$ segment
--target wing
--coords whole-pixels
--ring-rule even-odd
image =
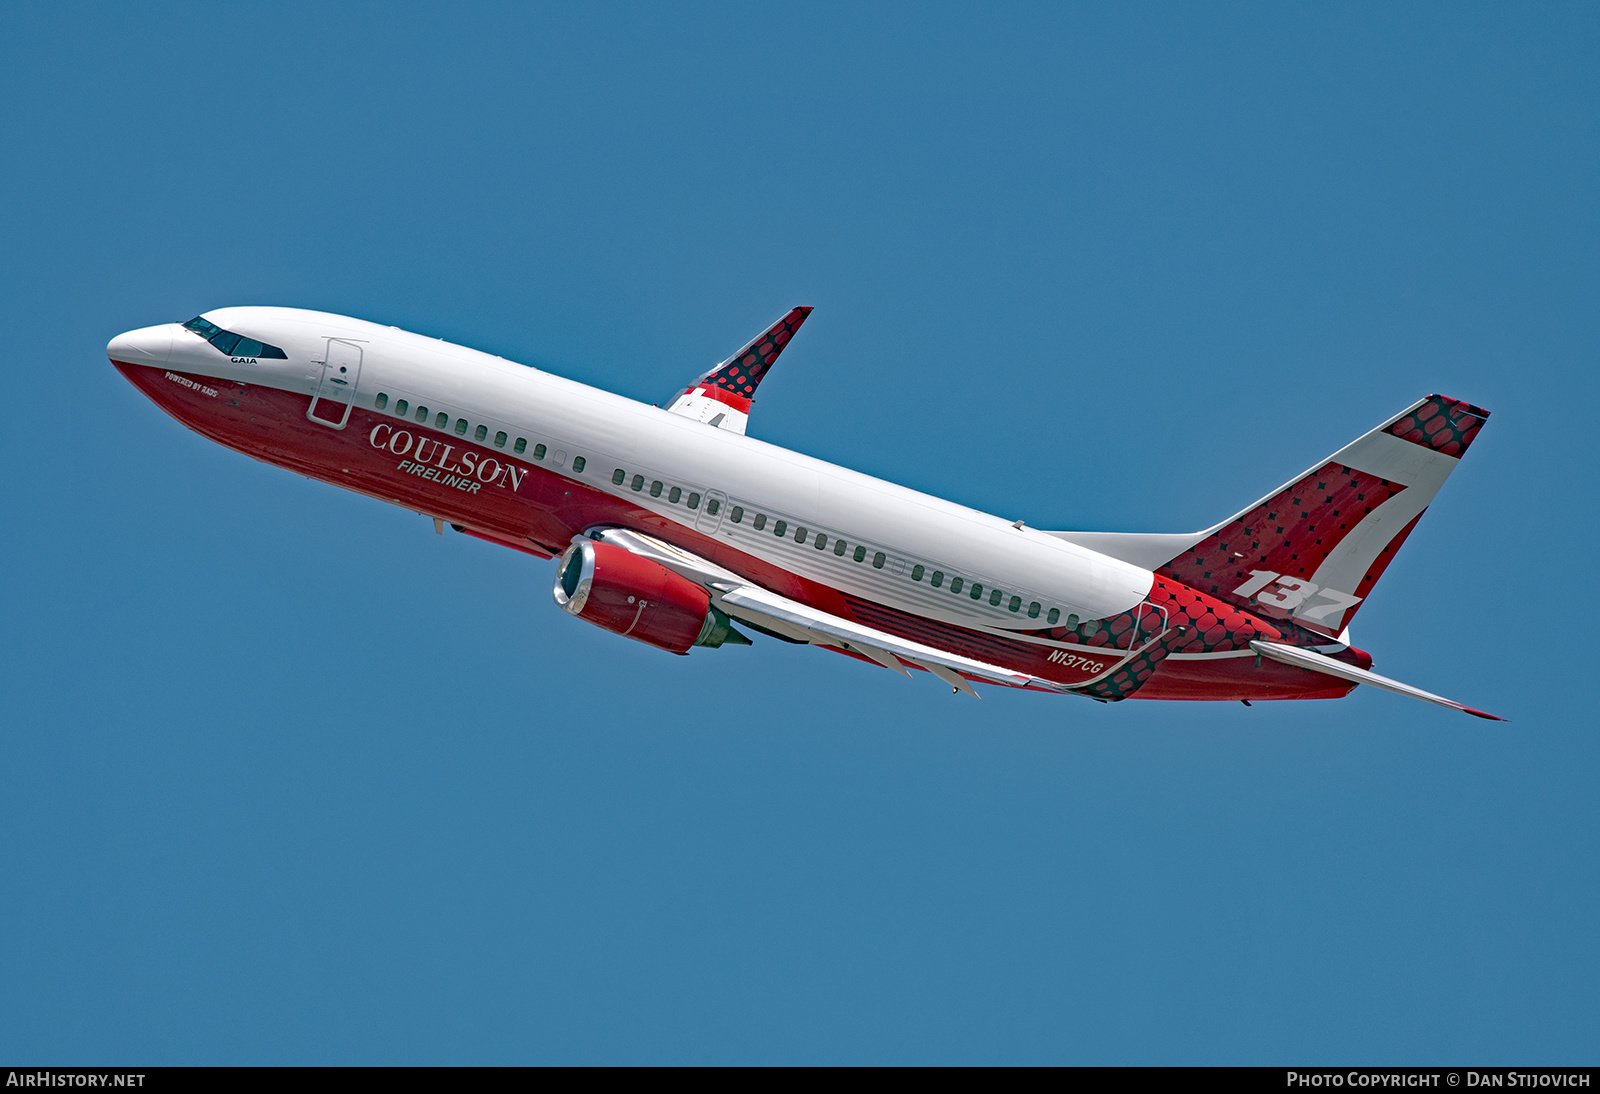
[[[594,538],[630,550],[707,587],[715,605],[727,615],[754,628],[796,642],[834,648],[866,657],[909,677],[907,666],[922,668],[962,692],[978,697],[969,680],[1055,692],[1063,689],[1052,682],[914,642],[839,617],[756,586],[721,566],[643,534],[623,529],[605,529]]]
[[[794,308],[760,335],[727,359],[706,372],[673,398],[668,410],[717,427],[743,434],[756,390],[767,371],[814,308],[807,306]]]

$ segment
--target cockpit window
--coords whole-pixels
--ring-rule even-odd
[[[231,357],[249,357],[287,360],[286,355],[282,349],[222,329],[198,316],[183,325],[209,342],[222,353]]]

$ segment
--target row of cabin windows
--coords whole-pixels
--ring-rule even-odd
[[[413,411],[406,398],[395,401],[393,413],[402,418],[410,416],[414,422],[425,424],[429,421],[430,409],[419,404]],[[450,414],[438,411],[433,422],[433,427],[442,431],[450,428]],[[479,423],[472,432],[476,442],[485,443],[488,437],[488,426]],[[456,435],[465,436],[471,426],[466,418],[457,418],[453,428]],[[495,433],[492,444],[497,448],[505,449],[509,438],[507,432],[502,430]],[[511,447],[515,454],[521,455],[527,452],[528,440],[519,436]],[[542,443],[534,444],[532,455],[533,460],[542,461],[547,453],[547,446]],[[575,456],[572,462],[572,473],[582,473],[586,465],[585,456]],[[375,408],[382,411],[388,407],[389,395],[380,392],[375,399]]]
[[[691,510],[699,509],[702,499],[701,493],[673,485],[669,485],[660,480],[650,480],[648,492],[652,498],[665,498],[671,504],[677,504],[681,501]],[[627,473],[623,468],[614,469],[612,479],[613,485],[626,485],[635,492],[644,492],[647,480],[643,474],[634,474],[630,481]],[[714,516],[720,512],[722,502],[715,498],[706,499],[706,514]]]
[[[813,535],[806,527],[796,525],[791,536],[796,543],[803,544],[809,541],[816,550],[823,551],[829,548],[829,537],[820,531]],[[831,541],[834,556],[844,557],[848,552],[856,563],[862,563],[868,558],[868,548],[859,544],[851,551],[847,542],[840,537]],[[784,519],[776,519],[773,523],[773,534],[781,539],[789,534],[789,525]],[[1001,590],[991,589],[987,597],[991,606],[1000,606],[1007,596]],[[886,552],[879,551],[871,553],[872,567],[882,570],[887,562]],[[753,516],[751,526],[758,532],[764,530],[768,522],[767,515],[758,513]],[[1011,595],[1006,606],[1011,613],[1021,612],[1023,601],[1019,595]],[[742,523],[746,511],[741,506],[733,506],[729,515],[732,523]],[[984,587],[978,583],[972,583],[967,594],[973,600],[983,599]],[[948,585],[952,593],[959,594],[963,591],[964,579],[952,576]],[[935,570],[930,577],[931,587],[939,588],[945,583],[945,573]],[[1050,608],[1047,617],[1048,626],[1056,626],[1061,618],[1060,608]],[[913,581],[920,582],[926,573],[926,566],[915,564],[910,575]],[[1041,615],[1042,605],[1036,601],[1028,604],[1027,616],[1036,619]],[[1068,615],[1067,627],[1075,627],[1078,621],[1077,615]]]
[[[682,501],[691,511],[699,508],[703,495],[659,480],[650,480],[648,493],[653,498],[665,497],[671,505]],[[829,549],[830,539],[824,532],[811,533],[805,526],[795,525],[791,538],[800,545],[809,541],[819,552]],[[959,595],[965,590],[970,600],[979,601],[984,598],[984,585],[975,581],[968,586],[960,576],[951,576],[948,583],[950,593]],[[846,539],[836,538],[830,541],[834,555],[843,558],[848,552],[856,563],[865,563],[868,553],[866,546],[858,545],[851,551]],[[991,606],[1000,607],[1003,601],[1010,612],[1019,613],[1023,605],[1022,597],[1014,594],[1009,596],[999,589],[989,589],[988,600]],[[629,480],[626,470],[617,467],[612,474],[613,485],[626,485],[635,492],[643,492],[647,481],[644,475],[635,473]],[[790,527],[786,520],[779,518],[773,521],[773,534],[780,539],[788,535]],[[766,528],[769,519],[764,513],[753,514],[751,525],[758,533]],[[742,523],[746,514],[742,506],[733,506],[728,517],[734,524]],[[936,570],[928,577],[932,588],[945,586],[946,574]],[[872,552],[872,567],[883,570],[887,561],[886,552]],[[426,424],[430,412],[426,406],[415,407],[413,421]],[[924,565],[914,564],[910,575],[913,582],[921,582],[927,571]],[[1046,617],[1048,626],[1056,626],[1061,620],[1060,608],[1050,608]],[[393,411],[397,416],[406,417],[410,409],[407,400],[399,399]],[[465,418],[456,419],[454,433],[465,436],[471,426]],[[1038,619],[1043,606],[1034,600],[1027,605],[1028,618]],[[713,497],[706,502],[706,514],[716,516],[722,503]],[[443,430],[449,427],[449,414],[438,412],[434,427]],[[475,441],[484,442],[488,434],[488,426],[479,423],[474,432]],[[506,431],[498,431],[493,440],[495,448],[505,448],[508,438]],[[578,456],[572,460],[572,473],[581,473],[586,465],[586,457]],[[543,460],[548,447],[541,443],[534,446],[532,459]],[[518,437],[512,450],[519,455],[527,451],[527,439]],[[376,409],[384,410],[389,400],[386,393],[379,393],[375,400]],[[1067,616],[1066,627],[1073,628],[1079,624],[1076,614]],[[1094,634],[1098,626],[1092,621],[1084,626],[1087,634]]]
[[[973,582],[969,585],[960,576],[950,576],[947,586],[952,594],[960,596],[965,588],[967,597],[975,601],[984,600],[985,588],[981,583]],[[1012,614],[1021,612],[1024,598],[1015,594],[1008,595],[999,589],[990,588],[987,597],[990,606],[999,607],[1003,604]],[[935,570],[928,579],[933,589],[945,586],[946,576],[943,572]],[[1042,606],[1038,601],[1028,602],[1026,613],[1029,618],[1036,619],[1041,615]],[[1061,620],[1060,608],[1050,608],[1046,617],[1048,626],[1056,626]],[[921,565],[914,565],[911,574],[913,581],[921,581],[926,568]],[[1067,627],[1076,627],[1078,620],[1077,615],[1068,615]]]
[[[849,554],[856,563],[865,563],[869,549],[861,544],[852,549],[844,538],[830,539],[824,532],[813,533],[803,525],[791,526],[785,519],[776,518],[771,521],[772,531],[776,538],[791,537],[796,544],[810,543],[818,552],[831,549],[834,555],[841,558]],[[701,493],[666,484],[661,480],[648,480],[648,493],[653,498],[665,498],[671,505],[683,501],[690,510],[698,509],[702,499]],[[1009,596],[999,589],[989,589],[986,597],[992,607],[1004,606],[1011,613],[1022,613],[1023,598],[1015,593]],[[948,582],[950,593],[957,595],[964,593],[975,602],[984,599],[985,587],[976,581],[968,585],[960,576],[951,576]],[[648,479],[643,474],[635,473],[630,478],[625,469],[616,468],[612,476],[612,484],[643,493]],[[937,569],[928,576],[926,566],[914,564],[910,575],[913,582],[921,582],[926,574],[933,589],[945,587],[946,575]],[[770,522],[766,514],[751,514],[751,527],[758,532],[764,531]],[[730,508],[729,519],[733,524],[742,524],[747,514],[742,506],[735,505]],[[871,553],[871,565],[882,570],[889,559],[884,551]],[[1026,615],[1031,619],[1038,619],[1044,609],[1038,601],[1027,603]],[[1046,616],[1047,625],[1054,627],[1061,622],[1061,609],[1051,607]],[[706,500],[706,514],[716,516],[722,503],[715,498]],[[1066,627],[1078,626],[1078,617],[1074,614],[1066,617]],[[1085,633],[1093,635],[1099,626],[1091,621],[1085,627]],[[579,461],[574,460],[574,470],[580,469]]]

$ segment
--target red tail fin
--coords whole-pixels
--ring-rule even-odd
[[[1269,618],[1287,618],[1324,634],[1337,635],[1344,629],[1488,417],[1488,411],[1433,394],[1337,452],[1289,484],[1229,520],[1202,533],[1192,545],[1156,571]]]

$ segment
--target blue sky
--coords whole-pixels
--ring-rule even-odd
[[[1577,603],[1593,559],[1600,15],[1588,5],[829,6],[10,5],[0,11],[0,303],[9,358],[0,585],[0,1058],[44,1063],[323,1062],[1593,1062],[1600,1037],[1600,817],[1590,641]],[[1226,517],[1423,394],[1439,390],[1495,415],[1356,621],[1354,638],[1387,674],[1514,719],[1495,725],[1364,689],[1338,703],[1101,705],[986,689],[981,703],[842,658],[769,642],[673,658],[564,617],[548,598],[553,565],[433,529],[425,519],[245,459],[180,428],[120,380],[102,350],[118,331],[246,302],[324,308],[448,338],[648,401],[660,401],[796,303],[818,309],[761,389],[752,434],[1041,527],[1183,532]]]

